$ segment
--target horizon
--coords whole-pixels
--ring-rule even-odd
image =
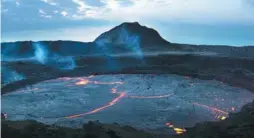
[[[222,2],[218,0],[208,0],[204,1],[198,0],[193,0],[187,1],[182,0],[178,1],[156,0],[147,1],[143,0],[138,1],[132,0],[121,1],[117,0],[102,0],[98,1],[88,0],[39,0],[35,1],[29,0],[3,0],[1,9],[2,17],[1,43],[5,42],[28,41],[55,41],[59,40],[66,41],[91,42],[101,34],[124,22],[138,22],[143,26],[155,29],[167,42],[175,43],[201,45],[214,45],[237,46],[254,46],[254,16],[250,13],[254,11],[254,3],[248,0],[226,0]],[[228,7],[220,6],[230,4]],[[160,7],[160,9],[154,10],[156,7]]]

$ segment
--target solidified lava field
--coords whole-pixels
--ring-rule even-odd
[[[229,113],[239,111],[242,106],[254,100],[254,94],[245,89],[229,86],[221,82],[213,80],[201,80],[188,77],[173,75],[142,74],[138,75],[121,74],[117,75],[104,75],[80,77],[71,78],[67,77],[50,80],[38,83],[29,87],[17,90],[2,96],[2,112],[7,114],[9,120],[20,120],[33,119],[45,123],[73,127],[81,127],[81,125],[91,120],[98,120],[103,123],[112,123],[116,122],[122,125],[130,125],[142,129],[170,131],[175,127],[182,128],[193,126],[197,123],[207,121],[214,121],[223,120],[227,117]]]

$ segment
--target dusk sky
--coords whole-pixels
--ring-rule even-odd
[[[254,45],[254,0],[2,0],[1,8],[2,20],[2,42],[30,40],[36,41],[41,40],[57,40],[92,41],[99,35],[104,32],[123,22],[132,22],[136,21],[143,25],[156,29],[163,37],[170,42],[196,44],[231,45],[239,46],[246,45]]]

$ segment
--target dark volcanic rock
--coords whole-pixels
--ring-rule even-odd
[[[118,125],[110,124],[102,124],[98,122],[89,122],[88,124],[84,124],[82,129],[78,129],[68,128],[51,125],[45,125],[41,123],[34,121],[26,120],[28,121],[2,121],[2,137],[9,138],[63,138],[162,138],[166,137],[163,135],[159,135],[134,129],[130,130],[125,129],[125,127],[122,127]]]
[[[162,74],[174,74],[193,77],[196,78],[208,80],[215,79],[223,82],[235,87],[242,87],[254,92],[254,59],[243,58],[221,57],[198,56],[196,55],[160,55],[156,56],[144,56],[143,59],[138,59],[135,57],[128,56],[122,57],[108,57],[106,58],[102,56],[88,56],[76,58],[75,61],[77,66],[75,69],[68,71],[63,71],[51,68],[46,66],[29,63],[18,64],[14,62],[6,64],[20,73],[24,74],[28,79],[15,83],[7,85],[2,88],[2,93],[10,92],[25,85],[33,84],[39,81],[56,78],[62,76],[82,76],[90,74],[134,74],[140,74],[144,73],[155,74],[153,73]]]
[[[169,44],[171,44],[161,37],[157,31],[151,28],[147,28],[146,26],[142,26],[137,22],[133,22],[135,23],[123,23],[120,25],[102,34],[97,38],[96,38],[94,42],[99,44],[103,44],[122,45],[135,45],[133,44],[140,45],[143,49],[147,48],[151,48],[151,46],[156,46],[162,48],[164,48],[160,46],[165,46]]]
[[[239,113],[230,114],[230,117],[223,121],[217,122],[207,122],[198,124],[194,127],[190,128],[186,128],[187,132],[181,135],[177,135],[171,136],[163,134],[155,134],[143,131],[138,130],[129,126],[121,126],[117,124],[102,124],[97,121],[95,122],[89,122],[88,124],[84,124],[82,129],[67,128],[51,125],[45,125],[41,123],[34,121],[10,121],[2,120],[2,137],[17,138],[29,138],[36,137],[45,138],[43,137],[52,138],[86,138],[147,138],[162,138],[166,137],[179,138],[254,138],[254,102],[245,105]]]
[[[179,138],[229,138],[253,138],[254,136],[254,100],[253,102],[246,105],[245,105],[239,113],[230,114],[230,117],[223,121],[219,122],[209,122],[198,124],[195,127],[187,129],[187,134],[186,132],[183,136],[179,136]]]
[[[95,53],[99,50],[95,48],[93,45],[93,43],[87,43],[71,41],[41,41],[37,42],[29,41],[22,41],[18,42],[11,42],[1,43],[2,52],[1,54],[2,60],[12,60],[20,58],[30,58],[35,56],[35,52],[36,50],[35,45],[38,44],[44,47],[44,49],[50,54],[48,55],[49,57],[51,53],[54,53],[65,56],[85,55],[88,54]]]

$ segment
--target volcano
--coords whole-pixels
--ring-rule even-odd
[[[183,133],[187,131],[182,127],[190,127],[200,122],[225,120],[231,112],[238,112],[243,105],[254,100],[254,46],[241,47],[225,46],[213,46],[178,44],[166,41],[157,31],[134,22],[135,23],[123,23],[100,35],[92,42],[56,41],[22,42],[2,43],[2,75],[2,89],[3,110],[8,116],[10,120],[22,120],[33,119],[44,123],[72,127],[81,127],[81,124],[91,120],[100,120],[106,123],[118,122],[124,125],[130,125],[142,129],[170,133]]]
[[[2,66],[10,70],[16,74],[15,78],[21,78],[18,76],[23,76],[23,78],[31,78],[35,79],[39,76],[42,78],[51,78],[56,76],[69,74],[82,75],[86,75],[90,73],[110,73],[114,72],[123,73],[147,73],[151,72],[170,73],[182,75],[190,75],[194,77],[224,80],[230,80],[230,84],[244,86],[254,90],[254,86],[245,86],[246,83],[241,83],[236,80],[231,80],[232,74],[235,76],[235,70],[239,73],[236,77],[251,80],[247,82],[252,83],[253,70],[254,46],[237,47],[229,46],[218,46],[196,45],[181,44],[171,43],[162,38],[156,30],[141,25],[137,22],[129,23],[123,23],[100,35],[93,42],[57,41],[46,41],[32,42],[32,41],[1,43],[2,53],[1,52],[2,62]],[[5,80],[6,75],[2,75],[2,84],[19,81],[21,79]],[[3,88],[9,91],[16,87],[8,86]],[[29,67],[37,69],[30,71]],[[211,74],[211,68],[213,71]],[[70,70],[66,72],[62,71]]]
[[[170,50],[180,50],[180,46],[172,45],[160,36],[160,34],[155,30],[151,28],[147,28],[146,26],[142,26],[137,22],[132,23],[123,23],[104,33],[99,36],[92,42],[85,43],[81,42],[67,41],[46,41],[34,42],[30,41],[7,43],[2,43],[2,56],[3,60],[9,60],[19,58],[27,58],[32,56],[35,51],[34,45],[39,44],[46,48],[49,53],[55,53],[67,56],[88,55],[103,54],[110,55],[108,54],[130,53],[130,52],[134,53],[138,51],[141,52],[153,51],[153,50],[157,51]]]
[[[2,51],[1,56],[4,61],[33,57],[36,49],[35,50],[34,45],[41,44],[48,51],[50,57],[50,53],[54,53],[66,56],[91,55],[96,55],[100,54],[109,55],[116,54],[133,53],[162,52],[175,53],[183,52],[187,52],[187,54],[194,54],[198,52],[208,52],[216,54],[221,56],[246,57],[253,57],[253,53],[254,49],[252,46],[239,47],[225,46],[192,45],[186,44],[181,44],[171,43],[162,38],[159,33],[155,30],[141,25],[137,22],[129,23],[131,22],[127,22],[119,25],[104,33],[99,36],[92,42],[88,42],[62,41],[41,41],[37,42],[29,41],[13,42],[9,42],[1,43],[2,47]]]
[[[108,31],[100,35],[100,36],[96,38],[94,42],[99,45],[108,45],[106,46],[114,45],[118,45],[123,47],[127,47],[136,49],[139,48],[143,50],[143,51],[148,50],[158,50],[158,49],[162,50],[166,48],[170,43],[161,37],[159,33],[155,30],[151,28],[149,28],[145,26],[141,26],[138,22],[133,22],[135,23],[123,23]],[[175,49],[173,48],[177,49],[178,48],[172,45],[170,48]]]
[[[134,126],[140,129],[159,131],[173,133],[171,129],[164,125],[169,122],[174,124],[177,127],[190,127],[198,123],[206,121],[216,121],[226,119],[229,113],[237,112],[245,104],[254,100],[254,94],[243,89],[228,86],[217,81],[205,81],[197,79],[174,75],[132,74],[119,74],[117,75],[94,75],[78,77],[67,77],[44,81],[31,86],[30,88],[23,88],[8,94],[3,95],[2,99],[3,105],[2,110],[7,113],[9,120],[36,120],[48,124],[56,124],[61,126],[78,127],[90,120],[99,120],[104,123],[112,123],[116,122],[122,124]],[[14,105],[17,108],[13,109]]]

